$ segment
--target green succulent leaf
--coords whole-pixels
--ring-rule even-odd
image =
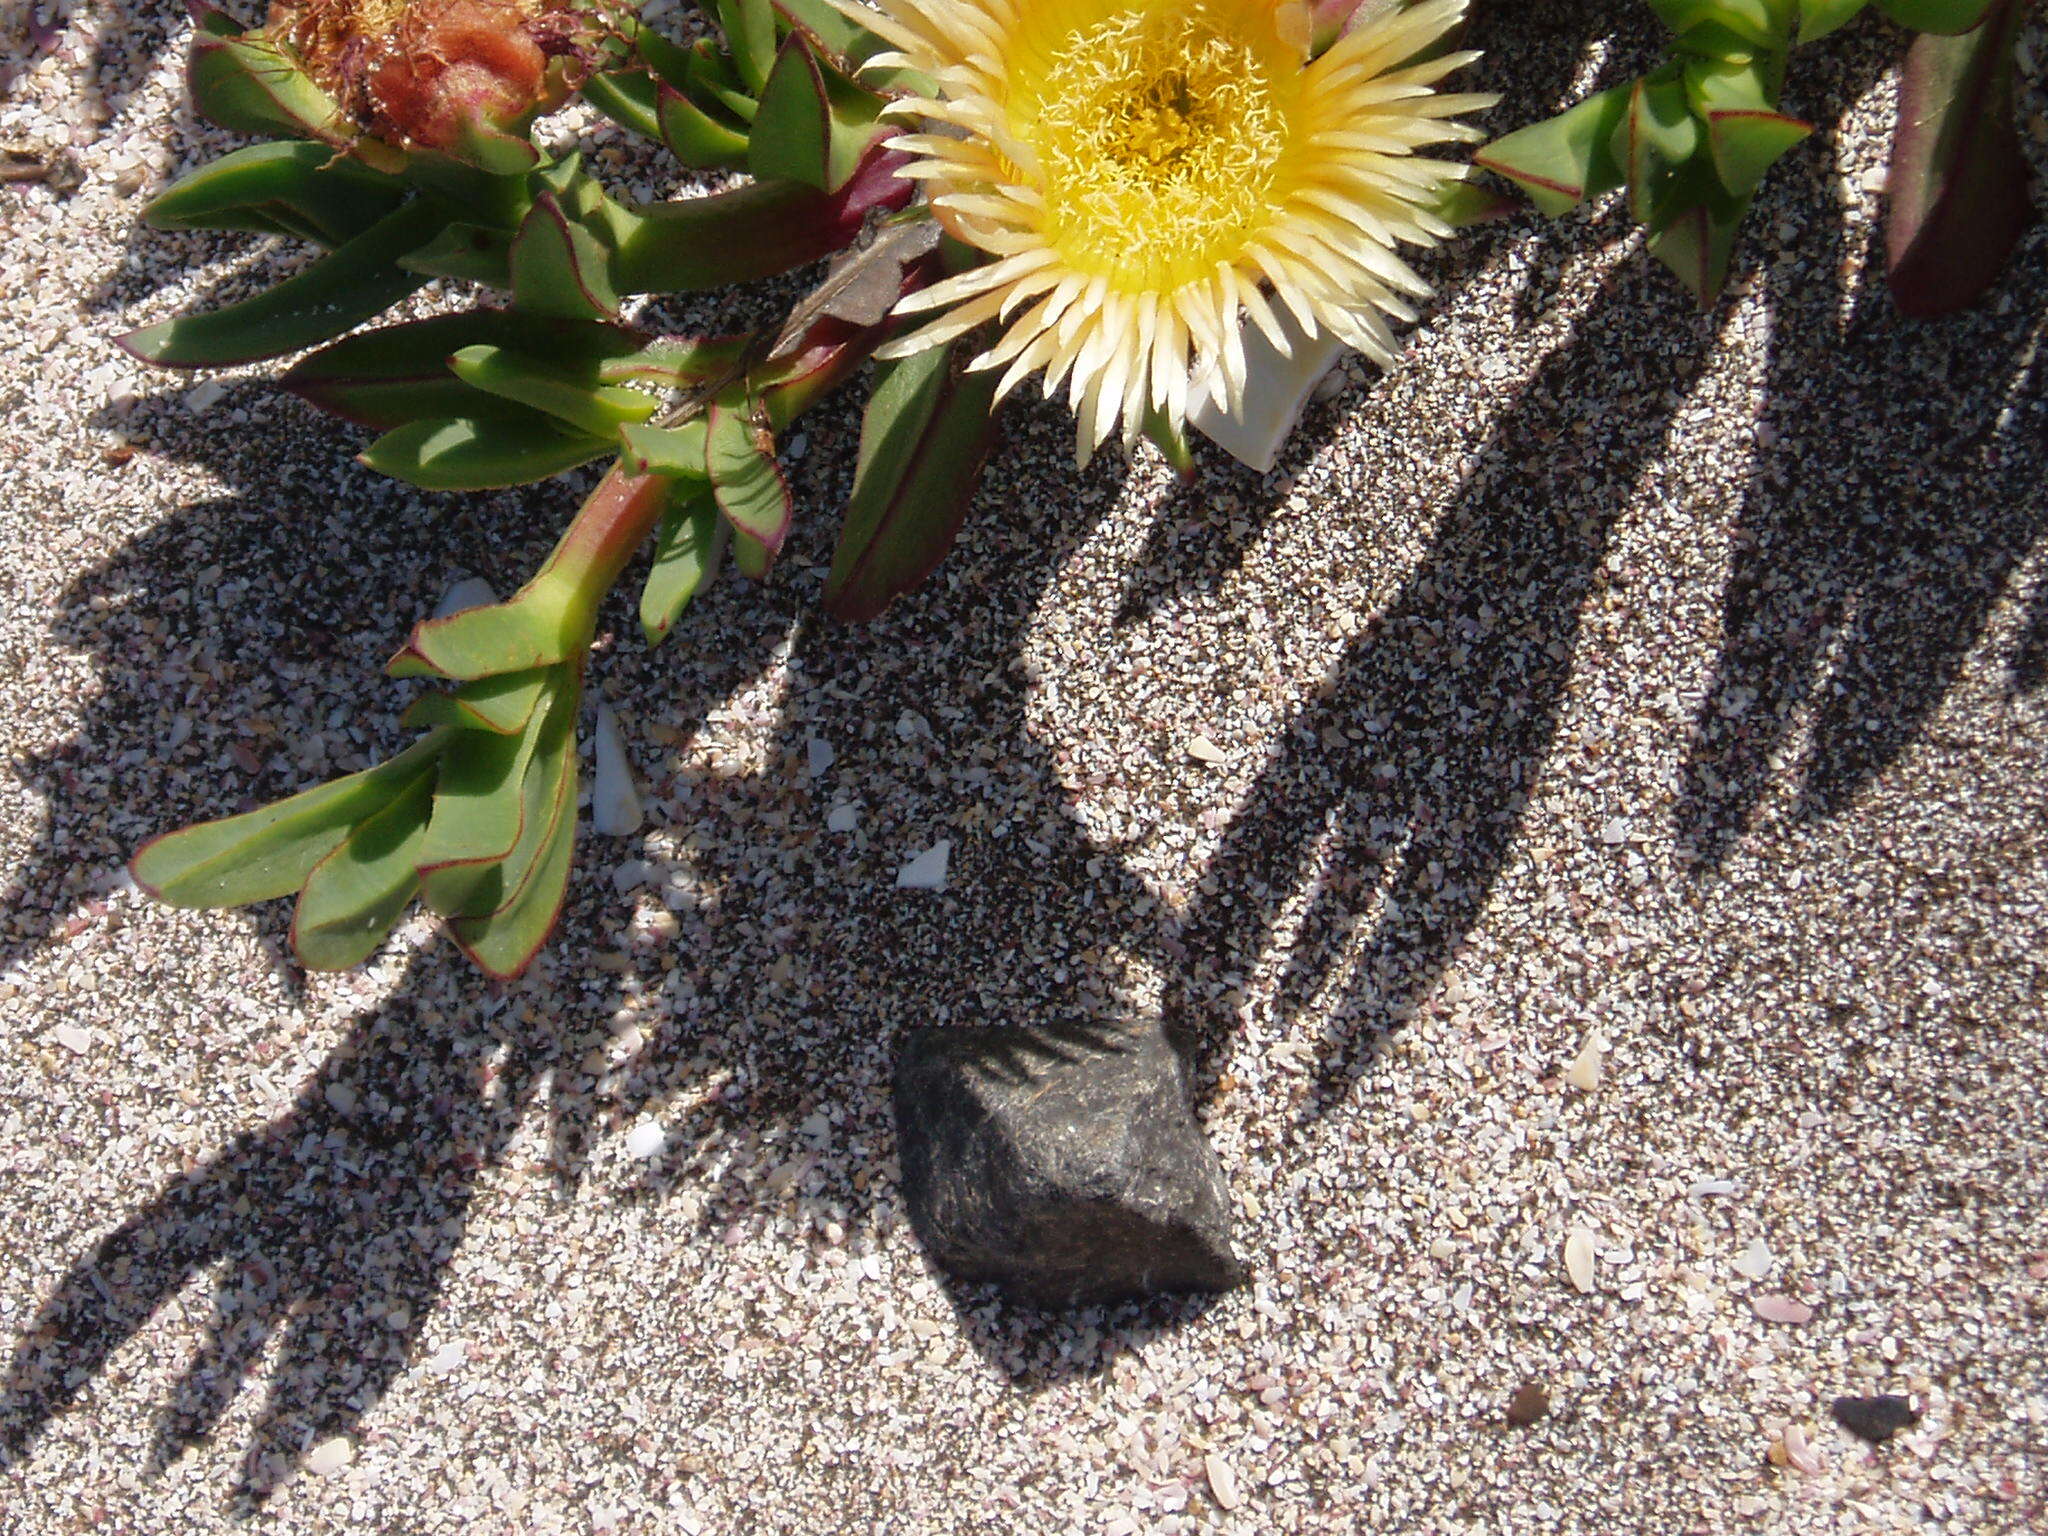
[[[501,289],[511,287],[510,252],[515,232],[463,221],[451,221],[427,241],[401,258],[399,265],[423,278],[440,277],[473,282]]]
[[[1610,153],[1627,171],[1631,215],[1654,231],[1660,230],[1682,202],[1679,175],[1703,144],[1704,131],[1692,113],[1681,80],[1652,78],[1639,81],[1632,87],[1627,108],[1615,130]]]
[[[1774,52],[1787,46],[1797,18],[1798,0],[1649,0],[1654,11],[1688,44],[1698,40],[1718,53],[1730,47],[1723,37],[1733,37],[1733,46]]]
[[[428,239],[438,228],[443,216],[423,199],[405,204],[295,275],[257,297],[210,312],[181,317],[127,333],[119,345],[147,362],[174,367],[214,366],[275,356],[323,342],[351,329],[415,291],[426,279],[395,265],[399,258]]]
[[[792,515],[790,494],[766,429],[752,420],[744,407],[715,402],[706,410],[706,467],[717,506],[734,531],[734,559],[743,573],[757,580],[765,578],[784,540]]]
[[[713,0],[720,27],[741,80],[757,97],[765,85],[774,64],[777,48],[776,14],[770,0]]]
[[[1969,33],[1981,25],[1994,8],[2005,4],[2005,0],[1876,0],[1880,7],[1898,24],[1921,33],[1952,36]]]
[[[508,487],[546,479],[607,453],[616,445],[605,439],[559,427],[537,412],[408,421],[377,438],[359,457],[364,466],[428,490],[461,491]]]
[[[657,474],[674,479],[704,481],[708,475],[706,464],[706,423],[699,417],[675,427],[667,428],[632,425],[622,428],[623,462],[632,472]]]
[[[1772,163],[1812,133],[1812,125],[1775,110],[1773,93],[1760,65],[1696,61],[1685,66],[1686,90],[1695,116],[1705,125],[1707,146],[1717,178],[1724,190],[1739,197],[1753,193]]]
[[[537,669],[481,678],[463,684],[452,692],[422,695],[406,712],[401,723],[409,727],[444,726],[511,736],[525,731],[554,674],[548,668]]]
[[[460,349],[451,356],[449,365],[458,378],[482,391],[535,408],[575,431],[601,438],[614,438],[622,426],[644,422],[656,410],[657,402],[641,390],[600,382],[595,367],[575,368],[540,362],[531,354],[497,345],[479,344]]]
[[[1473,162],[1520,185],[1540,210],[1553,217],[1624,183],[1624,170],[1611,151],[1616,132],[1628,112],[1631,88],[1619,85],[1589,97],[1563,113],[1500,138],[1475,155]]]
[[[862,622],[877,616],[894,598],[921,582],[950,549],[970,504],[993,437],[994,372],[960,373],[955,353],[961,345],[933,348],[878,366],[876,384],[865,413],[855,483],[825,591],[826,610],[843,621]]]
[[[894,173],[900,157],[872,149],[852,178],[832,194],[789,181],[756,182],[721,193],[660,204],[640,212],[624,211],[614,270],[620,293],[702,291],[778,275],[837,252],[857,238],[870,212],[900,208],[910,197],[912,186]]]
[[[1798,40],[1802,45],[1815,41],[1835,31],[1851,20],[1868,5],[1869,0],[1800,0]]]
[[[1966,307],[1992,286],[2034,215],[2028,193],[2028,164],[2015,123],[2015,42],[2024,6],[2018,0],[2000,0],[1979,30],[1960,37],[1922,35],[1910,47],[1901,84],[1886,230],[1888,280],[1896,305],[1908,315],[1935,315]]]
[[[619,298],[611,280],[611,253],[583,223],[570,218],[553,192],[538,195],[510,248],[510,275],[515,304],[530,313],[572,319],[615,319]]]
[[[420,886],[416,857],[425,837],[435,775],[430,764],[393,796],[389,804],[356,826],[339,846],[312,868],[298,897],[291,932],[292,947],[303,963],[314,970],[342,970],[361,963],[372,954],[406,910]]]
[[[452,926],[455,938],[474,962],[494,977],[511,977],[523,971],[547,939],[561,908],[573,855],[578,774],[573,728],[576,710],[573,697],[566,696],[550,713],[538,737],[522,783],[520,837],[477,894],[480,901],[486,889],[495,888],[499,903],[487,912],[459,915]]]
[[[247,813],[189,827],[154,839],[136,853],[129,867],[138,884],[172,906],[204,908],[240,905],[287,895],[301,887],[314,868],[357,827],[406,791],[447,745],[449,734],[437,731],[382,765],[320,786]]]
[[[533,422],[534,410],[466,383],[449,368],[449,357],[467,347],[487,345],[554,360],[573,373],[612,382],[612,369],[630,370],[645,366],[648,358],[667,360],[678,351],[677,344],[609,323],[558,320],[507,309],[479,309],[363,331],[328,346],[296,362],[280,379],[282,386],[319,408],[382,431],[425,419],[504,417]],[[662,381],[660,373],[619,372],[618,377]]]
[[[1685,205],[1651,241],[1649,250],[1685,284],[1704,309],[1718,298],[1728,273],[1736,232],[1749,205],[1748,197],[1736,198],[1710,192]]]
[[[245,230],[308,240],[332,248],[358,235],[392,212],[407,194],[403,182],[337,155],[326,145],[302,141],[270,141],[238,149],[185,176],[153,199],[144,211],[145,222],[159,230]]]
[[[510,599],[418,623],[386,669],[391,676],[434,676],[465,681],[551,665],[580,658],[589,645],[600,600],[659,519],[668,496],[668,484],[657,477],[632,475],[616,465],[591,493],[539,572]]]
[[[317,85],[287,50],[264,36],[239,34],[221,12],[213,12],[192,47],[187,66],[188,89],[194,106],[207,118],[233,131],[260,137],[304,137],[347,146],[356,136],[334,99]]]
[[[493,878],[519,842],[523,826],[525,779],[539,739],[545,734],[552,697],[542,701],[517,736],[475,731],[460,732],[443,752],[430,821],[418,852],[418,871],[427,906],[443,916],[483,915],[501,903],[502,891]],[[552,684],[560,668],[543,669]]]
[[[749,168],[757,178],[792,181],[824,191],[835,191],[852,177],[878,133],[877,121],[885,102],[879,97],[862,89],[818,56],[805,34],[793,31],[783,45],[761,97],[749,138]]]
[[[706,481],[677,481],[658,531],[654,558],[641,594],[639,614],[644,636],[649,646],[660,644],[697,592],[714,579],[731,534]]]

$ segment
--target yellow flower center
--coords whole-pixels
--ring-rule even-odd
[[[1125,291],[1163,291],[1204,277],[1241,248],[1249,233],[1267,223],[1275,202],[1277,170],[1290,137],[1289,113],[1299,93],[1301,53],[1282,37],[1273,0],[1169,2],[1121,5],[1111,15],[1080,21],[1041,49],[1026,49],[1031,64],[1013,76],[1012,116],[1039,158],[1050,241],[1076,270],[1103,277]]]

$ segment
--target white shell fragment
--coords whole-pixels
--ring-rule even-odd
[[[941,839],[930,849],[915,857],[898,872],[895,883],[897,888],[937,891],[946,889],[951,844],[949,839]]]
[[[424,1369],[432,1375],[443,1376],[451,1374],[467,1362],[467,1348],[460,1340],[451,1340],[440,1347],[424,1364]]]
[[[813,737],[808,740],[806,750],[807,756],[806,765],[809,776],[816,777],[823,775],[833,764],[836,754],[830,743],[821,738]]]
[[[1564,1073],[1564,1079],[1569,1085],[1587,1092],[1595,1091],[1600,1086],[1603,1060],[1609,1044],[1597,1030],[1588,1033],[1580,1051]]]
[[[660,1123],[652,1120],[643,1120],[634,1126],[627,1136],[625,1145],[629,1155],[639,1159],[649,1159],[659,1155],[664,1148],[667,1140],[665,1129]]]
[[[66,1023],[57,1025],[51,1033],[57,1043],[75,1054],[84,1054],[92,1050],[93,1036],[90,1030],[75,1024]]]
[[[591,806],[593,829],[601,835],[626,836],[638,831],[643,822],[643,812],[623,738],[615,716],[609,705],[599,705],[595,733],[595,761]]]
[[[857,828],[860,818],[860,813],[857,807],[851,804],[840,804],[834,806],[828,814],[826,824],[828,830],[837,833],[851,832]]]
[[[346,1437],[336,1436],[322,1442],[307,1454],[304,1463],[305,1469],[314,1475],[325,1476],[333,1474],[349,1464],[353,1456],[353,1445]]]
[[[1204,1471],[1213,1497],[1220,1508],[1227,1512],[1241,1507],[1242,1497],[1237,1477],[1229,1463],[1214,1453],[1207,1453],[1204,1458]]]
[[[1227,761],[1227,754],[1219,747],[1205,736],[1196,736],[1187,743],[1186,750],[1188,756],[1194,760],[1208,764],[1219,764]]]
[[[1733,1261],[1732,1267],[1740,1274],[1751,1279],[1764,1279],[1771,1271],[1775,1260],[1762,1239],[1753,1239],[1744,1252]]]
[[[1581,1293],[1593,1292],[1595,1277],[1595,1252],[1592,1238],[1583,1227],[1574,1227],[1567,1236],[1563,1251],[1564,1264],[1571,1283]]]

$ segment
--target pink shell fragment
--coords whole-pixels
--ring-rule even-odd
[[[1770,1294],[1755,1298],[1752,1303],[1755,1312],[1762,1320],[1780,1323],[1801,1324],[1810,1320],[1813,1315],[1813,1308],[1786,1295]]]

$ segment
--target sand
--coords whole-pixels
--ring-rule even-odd
[[[857,390],[786,440],[800,529],[765,591],[730,576],[651,654],[620,597],[590,677],[620,720],[649,812],[635,837],[583,836],[561,932],[524,981],[494,988],[417,917],[359,974],[306,976],[287,958],[283,907],[203,915],[154,906],[121,873],[140,840],[387,754],[412,686],[377,671],[409,623],[466,576],[510,590],[548,547],[583,481],[470,497],[417,494],[353,464],[364,437],[278,393],[268,364],[206,380],[143,369],[111,348],[118,331],[267,283],[303,256],[256,240],[139,231],[146,194],[234,142],[179,107],[175,8],[81,4],[0,105],[0,148],[70,149],[84,184],[0,187],[0,743],[0,1223],[0,1529],[289,1532],[2021,1532],[2048,1519],[2048,1218],[2042,1214],[2048,743],[2048,231],[2037,228],[1984,308],[1940,323],[1900,320],[1874,267],[1896,38],[1870,23],[1798,57],[1790,106],[1827,125],[1767,183],[1723,304],[1701,317],[1615,212],[1496,225],[1428,263],[1441,294],[1389,374],[1349,373],[1265,478],[1208,453],[1185,490],[1150,456],[1073,469],[1065,411],[1033,401],[1015,413],[961,544],[929,587],[862,631],[825,623],[817,605],[858,429]],[[932,1272],[901,1217],[887,1081],[902,1031],[918,1025],[1128,1017],[1158,1010],[1201,1038],[1200,1107],[1229,1174],[1251,1285],[1226,1297],[1038,1315]],[[1656,47],[1639,9],[1580,4],[1497,8],[1475,28],[1500,127],[1529,120]],[[1920,1424],[1874,1449],[1829,1420],[1837,1393],[1909,1394]],[[947,839],[946,889],[898,889],[898,871]],[[2039,88],[2025,108],[2037,172],[2048,148]]]

